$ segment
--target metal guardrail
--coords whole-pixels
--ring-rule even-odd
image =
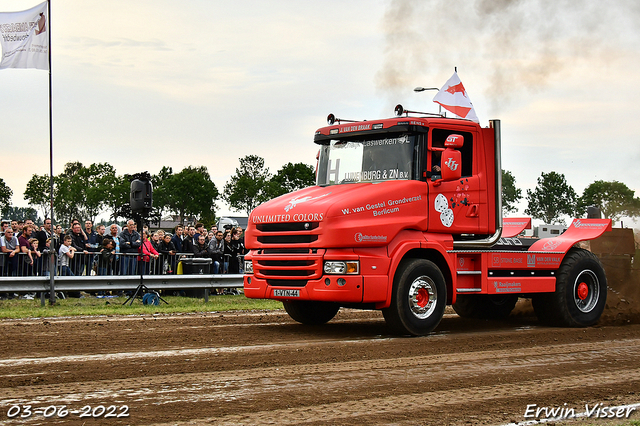
[[[161,255],[157,258],[150,258],[146,263],[139,260],[138,254],[118,254],[107,264],[101,264],[97,253],[84,253],[78,252],[69,260],[68,275],[63,271],[56,258],[56,271],[53,281],[54,292],[73,292],[132,291],[143,285],[150,290],[184,290],[205,289],[204,297],[207,302],[210,290],[224,288],[243,288],[243,274],[214,274],[206,272],[214,265],[202,263],[213,262],[208,258],[195,258],[189,253],[180,253],[173,255]],[[3,252],[0,256],[0,293],[40,293],[44,304],[43,294],[50,292],[52,283],[49,274],[49,258],[44,256],[29,263],[25,253],[18,253],[14,258]],[[185,273],[177,275],[176,268],[180,261],[188,262],[184,267]],[[228,262],[218,262],[222,270],[226,269]]]
[[[55,291],[127,291],[134,290],[143,283],[148,289],[159,290],[211,289],[228,288],[243,288],[243,274],[202,274],[200,275],[146,275],[142,277],[133,275],[123,276],[54,276]],[[50,292],[50,277],[0,277],[0,293],[7,292],[27,293],[40,292]]]
[[[135,291],[141,284],[150,290],[181,290],[204,289],[204,301],[208,302],[210,290],[224,288],[243,288],[243,274],[201,274],[199,275],[144,275],[143,277],[130,275],[126,276],[54,276],[54,292],[75,291],[73,292],[86,291],[94,292],[103,291]],[[40,293],[41,303],[44,307],[45,301],[44,295],[50,291],[50,277],[0,277],[0,293]]]
[[[157,258],[145,256],[146,261],[142,261],[139,253],[119,253],[107,259],[102,259],[98,252],[76,252],[71,260],[55,254],[55,265],[56,275],[78,276],[83,275],[138,275],[142,273],[146,275],[160,275],[175,274],[178,263],[192,259],[193,261],[202,260],[211,258],[195,258],[193,253],[160,254]],[[0,253],[0,276],[26,277],[31,276],[47,276],[51,270],[49,253],[30,257],[25,253],[18,253],[12,256],[7,253]],[[228,263],[228,258],[225,262],[217,262],[221,272]],[[61,262],[64,258],[67,271],[63,270]],[[238,263],[243,260],[239,256]],[[215,267],[212,262],[211,268]]]

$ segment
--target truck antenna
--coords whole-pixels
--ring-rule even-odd
[[[440,114],[431,113],[414,111],[406,110],[404,108],[401,104],[398,104],[395,108],[395,114],[397,117],[401,117],[404,113],[407,118],[409,114],[419,114],[433,116],[442,117],[442,115]]]

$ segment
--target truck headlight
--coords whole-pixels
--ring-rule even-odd
[[[359,261],[324,261],[324,274],[338,274],[342,275],[347,274],[359,274]]]
[[[244,273],[247,274],[253,274],[253,265],[251,260],[245,260],[244,263]]]

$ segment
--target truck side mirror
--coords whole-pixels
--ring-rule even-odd
[[[448,136],[445,142],[445,149],[442,154],[441,165],[442,181],[451,181],[460,179],[462,170],[461,167],[461,154],[458,149],[462,147],[464,143],[464,139],[461,135],[453,134]]]

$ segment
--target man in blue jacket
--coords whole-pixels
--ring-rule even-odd
[[[171,239],[171,241],[174,245],[177,253],[181,253],[182,251],[182,240],[183,228],[181,225],[177,225],[174,229],[174,234]]]

